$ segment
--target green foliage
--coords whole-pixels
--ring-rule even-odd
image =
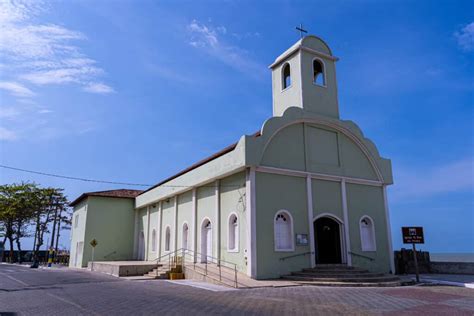
[[[63,189],[53,188],[40,188],[36,183],[21,183],[19,184],[10,184],[0,185],[0,232],[2,232],[4,240],[8,240],[10,244],[10,249],[13,249],[13,241],[17,244],[18,250],[21,250],[21,239],[25,237],[30,237],[34,232],[35,240],[35,253],[37,253],[43,243],[43,234],[49,232],[49,227],[52,222],[60,222],[64,223],[66,227],[70,223],[67,197],[64,196]],[[34,230],[30,231],[33,226]]]

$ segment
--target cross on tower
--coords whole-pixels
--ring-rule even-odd
[[[308,33],[307,30],[303,29],[303,24],[302,26],[301,22],[299,27],[296,27],[296,31],[297,29],[300,33],[300,38],[303,38],[303,33]]]

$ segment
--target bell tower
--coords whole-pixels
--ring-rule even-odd
[[[301,39],[281,55],[269,67],[272,71],[273,116],[281,116],[288,107],[299,107],[307,111],[334,118],[339,118],[338,101],[335,62],[339,59],[332,55],[331,50],[325,42],[316,36],[310,35]]]

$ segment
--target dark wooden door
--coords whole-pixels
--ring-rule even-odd
[[[332,219],[328,217],[324,217],[317,219],[314,223],[315,238],[316,252],[316,263],[321,264],[338,264],[342,263],[341,256],[341,244],[340,227],[339,223]]]

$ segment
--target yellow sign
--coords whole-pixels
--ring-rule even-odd
[[[98,243],[96,239],[92,239],[94,240],[91,240],[90,244],[94,249],[98,244]]]

